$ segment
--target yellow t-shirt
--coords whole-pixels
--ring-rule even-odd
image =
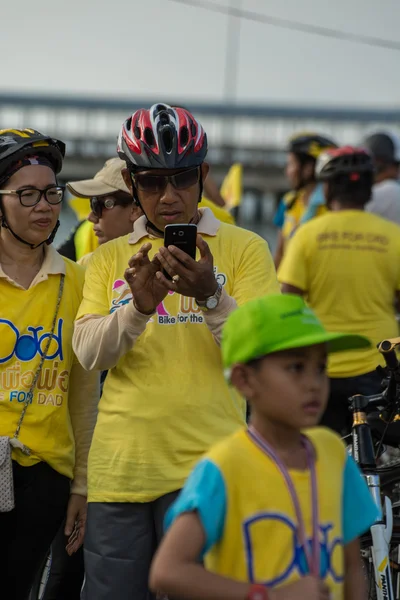
[[[204,560],[207,570],[240,582],[260,583],[274,589],[294,583],[308,572],[298,530],[298,521],[291,496],[281,473],[273,462],[244,431],[239,431],[212,448],[197,465],[189,477],[182,492],[167,514],[166,527],[186,512],[197,511],[205,534]],[[343,600],[344,558],[343,547],[365,532],[378,516],[378,510],[360,473],[338,436],[325,428],[314,428],[305,432],[315,449],[317,458],[316,465],[320,554],[320,577],[329,586],[332,600]],[[299,500],[307,540],[313,539],[311,482],[310,471],[289,469],[289,473]]]
[[[202,313],[193,299],[171,293],[166,298],[131,349],[108,373],[99,407],[98,419],[89,456],[88,475],[89,502],[147,502],[182,487],[193,465],[210,446],[243,425],[245,414],[244,400],[225,382],[220,351],[206,324]],[[240,305],[254,297],[280,291],[267,243],[255,234],[232,225],[221,224],[216,236],[204,236],[213,254],[216,278]],[[89,314],[106,315],[131,301],[132,296],[124,278],[124,272],[130,259],[147,240],[152,242],[151,258],[163,243],[162,239],[143,238],[131,245],[128,235],[99,246],[87,266],[83,301],[76,318]]]
[[[384,364],[375,346],[384,339],[398,336],[398,328],[395,317],[394,300],[396,291],[400,289],[400,227],[375,215],[356,209],[329,213],[303,225],[294,236],[278,272],[280,282],[290,284],[306,292],[306,299],[328,331],[364,334],[372,343],[372,348],[332,354],[329,360],[329,374],[333,377],[348,377],[360,375],[374,370],[377,364]]]
[[[28,407],[21,427],[19,439],[33,451],[29,457],[14,449],[13,458],[22,465],[29,466],[43,460],[60,473],[72,478],[75,459],[75,448],[68,406],[69,377],[75,358],[72,348],[73,323],[81,300],[84,280],[84,269],[68,259],[59,257],[64,262],[65,276],[64,289],[53,339],[33,394],[33,401]],[[50,333],[57,301],[60,281],[60,273],[51,273],[27,291],[13,284],[4,277],[0,277],[0,304],[1,308],[0,331],[0,435],[13,437],[28,392],[38,367]]]
[[[93,251],[84,255],[78,260],[77,261],[78,264],[85,268],[86,268],[92,256],[94,251]]]

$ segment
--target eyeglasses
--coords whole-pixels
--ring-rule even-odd
[[[108,210],[113,209],[115,205],[127,206],[133,202],[133,197],[128,201],[122,200],[112,197],[108,197],[103,199],[96,197],[91,197],[90,200],[90,206],[91,210],[95,216],[99,219],[101,219],[104,208]]]
[[[182,171],[173,175],[160,175],[144,174],[140,173],[136,174],[131,173],[131,177],[134,184],[141,191],[149,193],[163,192],[169,183],[171,183],[173,187],[179,190],[186,189],[196,184],[199,180],[200,170],[198,166],[194,168]]]
[[[44,195],[46,201],[51,205],[56,205],[62,202],[64,194],[65,187],[61,186],[52,186],[42,190],[35,188],[26,188],[18,190],[0,190],[0,194],[12,194],[17,195],[22,206],[27,207],[32,207],[38,204]]]

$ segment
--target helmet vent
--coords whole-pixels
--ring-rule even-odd
[[[164,112],[161,112],[159,116],[160,121],[161,125],[167,125],[171,122],[170,121],[168,113]]]
[[[157,114],[163,112],[167,110],[167,108],[166,106],[162,104],[158,104],[156,107],[155,112]]]
[[[189,132],[187,127],[185,126],[183,126],[180,131],[180,146],[184,148],[188,144],[189,138]]]
[[[165,126],[162,132],[162,138],[165,151],[170,154],[173,148],[173,143],[174,137],[170,126]]]
[[[147,127],[144,131],[144,138],[147,144],[150,148],[153,148],[155,145],[155,140],[153,132],[151,128]]]
[[[137,139],[141,139],[141,130],[138,124],[138,121],[136,121],[134,128],[134,134]]]

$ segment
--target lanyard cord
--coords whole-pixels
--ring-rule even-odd
[[[19,448],[25,455],[30,455],[32,450],[20,442],[18,438],[23,420],[29,404],[32,402],[34,390],[42,369],[44,362],[47,357],[51,342],[53,338],[60,306],[63,294],[65,275],[61,274],[56,306],[50,333],[47,341],[45,349],[41,357],[40,363],[34,377],[26,398],[13,438],[10,438],[10,444],[15,448]]]
[[[313,528],[312,545],[312,551],[310,552],[309,544],[307,539],[304,522],[298,497],[295,487],[287,469],[283,462],[278,456],[273,449],[260,435],[252,426],[249,426],[247,433],[251,439],[258,447],[263,452],[273,461],[283,476],[293,503],[298,524],[298,535],[304,551],[308,567],[310,573],[318,578],[320,569],[319,565],[320,561],[319,527],[318,518],[318,495],[315,462],[313,454],[313,448],[308,438],[302,435],[302,443],[306,450],[307,454],[307,462],[311,477],[312,515]]]

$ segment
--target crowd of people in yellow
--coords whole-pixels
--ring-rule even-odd
[[[350,431],[347,397],[356,393],[372,393],[379,388],[377,342],[397,334],[396,305],[400,288],[400,231],[395,204],[400,202],[398,141],[391,134],[379,133],[364,140],[361,147],[342,147],[327,137],[313,133],[296,134],[288,144],[287,176],[292,188],[279,205],[274,222],[281,232],[274,258],[264,239],[236,225],[221,193],[209,175],[207,135],[199,121],[188,110],[159,103],[131,114],[121,126],[116,153],[92,179],[67,183],[80,224],[58,251],[53,248],[64,191],[58,180],[65,153],[64,143],[32,129],[0,131],[0,527],[7,542],[0,551],[3,580],[14,600],[107,600],[147,600],[154,598],[261,600],[361,600],[366,598],[358,537],[376,521],[378,510],[359,471],[339,437]],[[163,246],[166,225],[190,223],[197,228],[196,259],[174,246]],[[51,547],[52,563],[46,587],[39,593],[35,587]]]

